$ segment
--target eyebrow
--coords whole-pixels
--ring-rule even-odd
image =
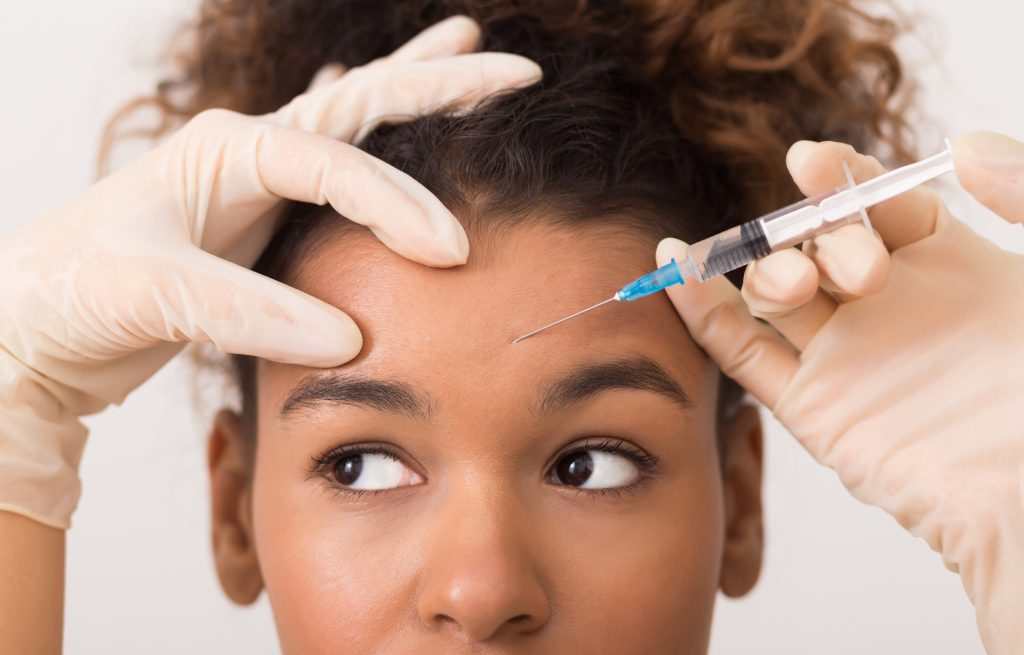
[[[692,407],[692,401],[682,388],[660,365],[645,357],[636,357],[614,361],[583,365],[549,387],[541,404],[541,414],[550,414],[562,411],[573,405],[580,403],[602,392],[613,389],[629,389],[653,392],[664,395],[685,408]]]
[[[282,406],[281,416],[287,418],[291,415],[314,409],[321,404],[343,404],[372,409],[387,413],[404,415],[421,421],[430,415],[430,404],[427,398],[416,393],[407,385],[399,382],[369,379],[338,372],[333,372],[326,375],[316,374],[307,377],[294,387]]]
[[[326,374],[316,374],[306,377],[295,386],[283,404],[280,414],[284,419],[323,404],[343,404],[372,409],[387,413],[404,415],[422,421],[430,415],[430,399],[417,393],[402,382],[369,379],[338,372]],[[557,413],[610,389],[631,389],[662,394],[685,408],[692,407],[692,401],[682,388],[660,365],[644,356],[584,365],[573,370],[548,388],[541,403],[541,414]]]

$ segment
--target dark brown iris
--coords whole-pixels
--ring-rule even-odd
[[[570,455],[562,459],[555,468],[560,481],[571,486],[578,486],[584,484],[593,472],[594,466],[593,460],[589,453],[585,451],[581,451]]]
[[[363,466],[363,459],[362,454],[357,454],[342,458],[335,464],[333,473],[335,478],[340,484],[348,486],[354,484],[361,473]]]

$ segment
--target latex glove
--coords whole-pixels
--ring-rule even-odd
[[[843,484],[860,500],[880,507],[941,554],[946,565],[958,573],[976,609],[982,640],[990,653],[1024,653],[1024,405],[1024,256],[1003,251],[951,216],[933,189],[919,188],[872,209],[870,218],[882,241],[857,223],[816,239],[812,248],[775,253],[747,268],[742,294],[724,278],[669,288],[668,293],[694,338],[722,369],[767,405],[817,461],[835,470]],[[955,147],[957,172],[967,189],[1011,219],[1024,219],[1024,146],[994,135],[976,134],[959,139]],[[844,184],[840,161],[847,161],[859,182],[882,173],[880,164],[842,144],[800,142],[789,151],[788,169],[803,192],[810,195]],[[682,254],[681,243],[670,238],[658,245],[659,266]]]
[[[162,145],[0,243],[0,508],[66,529],[79,495],[77,468],[86,433],[78,418],[120,401],[189,342],[211,342],[224,351],[311,366],[335,366],[353,358],[361,348],[361,335],[349,317],[323,302],[248,270],[273,234],[284,198],[331,205],[343,216],[368,226],[388,247],[413,260],[438,267],[465,263],[469,246],[460,224],[427,190],[406,175],[346,143],[385,119],[401,119],[447,107],[465,108],[500,90],[531,84],[541,77],[537,64],[512,54],[471,53],[480,37],[477,25],[459,16],[434,26],[388,57],[340,75],[335,67],[318,86],[272,114],[252,117],[218,109],[200,113]]]

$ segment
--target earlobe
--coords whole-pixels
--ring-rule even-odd
[[[724,594],[731,597],[743,596],[755,586],[761,570],[764,544],[764,531],[761,496],[763,464],[762,426],[756,406],[745,405],[719,429],[724,442],[723,467],[723,485],[725,497],[725,536],[719,585]]]
[[[222,409],[216,416],[209,436],[207,453],[211,487],[211,521],[213,557],[222,589],[231,600],[239,604],[250,604],[257,599],[263,587],[263,583],[253,536],[250,499],[251,477],[245,451],[246,443],[239,416],[234,412]]]

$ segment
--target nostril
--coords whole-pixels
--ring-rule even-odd
[[[435,617],[436,624],[442,625],[446,623],[457,626],[460,626],[459,622],[452,617],[446,614],[436,614]],[[510,618],[505,622],[508,624],[520,624],[532,620],[532,615],[523,613]]]
[[[435,619],[440,623],[447,623],[445,622],[453,623],[457,623],[455,619],[445,614],[436,614]]]

